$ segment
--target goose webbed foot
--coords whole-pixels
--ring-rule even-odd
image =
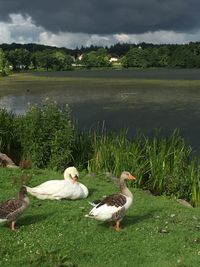
[[[10,225],[11,230],[14,231],[15,229],[15,221],[12,221]]]

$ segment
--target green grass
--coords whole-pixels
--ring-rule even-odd
[[[98,222],[84,217],[91,207],[87,202],[97,199],[114,192],[117,190],[115,186],[103,176],[98,175],[94,176],[88,176],[82,171],[80,181],[87,185],[90,191],[90,195],[88,199],[84,200],[70,201],[42,201],[30,196],[31,202],[30,208],[18,219],[16,232],[12,232],[9,228],[7,224],[0,225],[0,266],[6,267],[7,266],[17,267],[26,266],[55,266],[104,267],[133,266],[152,267],[156,266],[165,267],[185,266],[192,267],[199,266],[200,255],[200,217],[199,208],[191,209],[180,205],[173,199],[168,199],[162,196],[156,197],[136,189],[132,188],[134,195],[134,203],[128,211],[122,223],[123,228],[120,232],[116,232],[108,227],[107,223]],[[26,171],[6,169],[0,168],[0,181],[1,185],[0,194],[0,202],[15,195],[20,185],[20,176]],[[31,170],[27,172],[32,175],[29,185],[34,186],[41,182],[50,179],[62,179],[63,174],[45,170]]]

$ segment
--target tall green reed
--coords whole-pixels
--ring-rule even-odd
[[[81,132],[75,131],[75,136],[74,144],[72,150],[72,157],[73,165],[74,165],[81,169],[87,169],[88,167],[88,162],[89,160],[92,156],[92,139],[93,134],[89,131],[90,132]]]
[[[199,207],[200,205],[200,160],[198,159],[193,159],[190,164],[189,163],[187,170],[186,175],[188,182],[187,180],[187,187],[189,183],[189,190],[186,189],[185,192],[188,192],[188,199],[194,206]]]
[[[180,192],[180,187],[183,182],[184,174],[190,160],[192,150],[190,146],[186,146],[184,139],[179,135],[177,131],[174,131],[170,137],[164,137],[160,138],[156,134],[152,140],[145,138],[145,157],[148,162],[148,169],[149,177],[147,186],[155,193],[159,194],[164,193],[169,194],[173,194],[177,195],[177,192]]]
[[[127,131],[125,130],[118,133],[120,134],[113,133],[109,135],[105,134],[101,135],[94,133],[93,138],[93,158],[89,161],[88,166],[90,171],[108,171],[118,176],[124,170],[128,170],[134,173],[138,178],[137,183],[141,183],[142,177],[146,170],[146,166],[147,162],[145,161],[144,154],[144,150],[141,137],[139,134],[136,138],[137,141],[133,142],[127,138]]]
[[[16,133],[14,124],[15,122],[15,117],[13,113],[11,112],[9,112],[4,109],[0,109],[0,151],[6,153],[10,154],[11,153],[11,149],[15,144],[16,146],[16,137],[15,133]]]

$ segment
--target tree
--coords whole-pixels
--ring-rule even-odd
[[[158,61],[158,66],[163,67],[168,67],[169,65],[170,51],[168,46],[166,45],[162,46],[158,49],[158,57],[159,63]]]
[[[116,43],[116,44],[110,47],[108,51],[109,51],[109,53],[118,55],[120,57],[125,55],[130,49],[130,48],[134,46],[135,48],[136,46],[137,45],[133,45],[126,43]]]
[[[31,62],[31,54],[28,50],[21,48],[13,50],[12,50],[7,53],[7,57],[10,64],[13,66],[13,70],[15,70],[28,69]]]
[[[94,67],[106,67],[110,66],[110,64],[109,59],[107,54],[107,50],[103,48],[100,48],[96,51],[92,51],[83,56],[82,62],[89,68]]]
[[[177,46],[177,47],[173,52],[170,58],[170,66],[173,67],[189,68],[194,67],[194,60],[196,56],[192,53],[192,51],[185,46]]]
[[[148,57],[147,50],[140,48],[133,48],[129,50],[125,56],[122,61],[122,65],[127,68],[129,67],[144,68],[148,67]]]
[[[60,51],[48,50],[50,49],[42,51],[35,52],[33,57],[32,60],[33,64],[35,69],[44,69],[48,71],[49,70],[57,70],[55,71],[68,70],[72,68],[72,66],[73,61],[71,57],[71,56],[62,51]]]
[[[64,53],[65,52],[59,51],[57,51],[52,54],[53,60],[53,69],[56,70],[60,71],[61,70],[68,70],[72,69],[72,65],[73,61],[71,56]]]
[[[35,52],[35,65],[37,69],[44,69],[48,71],[48,70],[53,68],[53,55],[52,57],[53,52],[54,51],[52,51],[48,49],[49,50],[39,51]]]
[[[4,52],[0,47],[0,75],[4,76],[8,74],[9,72],[8,63]]]

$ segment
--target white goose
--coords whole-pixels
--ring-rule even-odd
[[[136,178],[126,171],[123,171],[120,177],[119,183],[120,189],[120,193],[110,195],[106,197],[101,201],[100,201],[96,204],[91,204],[95,207],[88,213],[90,214],[84,216],[87,217],[95,219],[102,221],[115,221],[116,223],[115,228],[118,232],[120,229],[120,221],[122,220],[126,210],[131,206],[133,200],[133,196],[131,192],[127,187],[125,183],[125,180],[135,180]]]
[[[38,198],[43,200],[46,199],[56,200],[65,199],[73,199],[71,200],[87,198],[88,194],[88,190],[86,186],[78,182],[79,173],[75,167],[68,167],[64,172],[64,180],[50,180],[43,183],[33,188],[26,186],[28,192],[32,195]]]

